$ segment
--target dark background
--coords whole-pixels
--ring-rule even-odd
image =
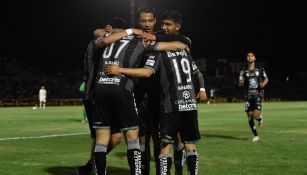
[[[195,59],[204,58],[226,58],[230,60],[245,60],[245,52],[250,49],[255,51],[258,60],[267,62],[273,72],[286,71],[293,72],[305,70],[303,62],[306,57],[304,53],[305,41],[303,36],[306,23],[305,13],[302,5],[294,1],[245,0],[184,0],[135,0],[136,8],[142,5],[154,6],[159,14],[168,9],[175,9],[181,11],[183,16],[183,28],[182,33],[190,37],[193,43],[192,52]],[[12,0],[1,3],[1,47],[0,56],[14,57],[27,63],[48,71],[67,70],[77,70],[82,69],[82,60],[88,42],[93,38],[92,34],[95,28],[102,28],[113,16],[119,16],[130,20],[130,0],[57,0],[23,1]]]

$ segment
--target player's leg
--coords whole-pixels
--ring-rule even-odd
[[[88,101],[84,101],[84,107],[86,114],[86,115],[88,122],[91,135],[92,141],[90,156],[90,158],[86,164],[82,166],[79,166],[76,171],[78,175],[89,175],[93,170],[94,166],[94,162],[93,158],[94,150],[96,142],[95,141],[96,135],[95,130],[93,127],[93,119],[94,111],[95,109],[93,104],[91,100],[86,100]]]
[[[87,121],[87,116],[86,111],[84,106],[82,115],[83,117],[81,123],[83,123]]]
[[[121,127],[121,129],[124,133],[127,145],[127,155],[128,163],[130,167],[130,171],[132,175],[136,175],[141,174],[141,155],[139,137],[139,119],[138,117],[133,95],[131,92],[121,89],[118,91],[116,91],[116,98],[113,100],[116,100],[116,104],[115,108],[114,108],[118,117],[118,121]]]
[[[127,142],[127,156],[128,162],[130,169],[130,174],[133,175],[140,175],[141,173],[141,155],[139,138],[138,137],[139,129],[132,129],[124,131],[124,135]]]
[[[183,119],[181,123],[182,123],[180,131],[181,138],[184,143],[185,143],[186,157],[186,161],[190,175],[197,175],[198,173],[198,155],[196,149],[196,143],[201,139],[198,124],[198,116],[197,111],[191,111],[187,112],[183,112],[182,117]]]
[[[107,161],[106,158],[108,146],[110,140],[111,134],[111,126],[112,122],[111,121],[114,115],[111,110],[111,104],[114,104],[114,102],[110,100],[109,95],[108,97],[109,92],[107,88],[96,86],[95,93],[95,102],[94,109],[95,107],[93,118],[93,128],[95,128],[96,132],[96,142],[94,150],[94,157],[97,175],[105,175],[106,173],[106,165]]]
[[[172,162],[172,158],[171,154],[172,144],[163,142],[162,145],[160,152],[159,158],[160,162],[160,174],[166,175],[170,175],[170,173]]]
[[[246,101],[245,107],[245,111],[247,115],[249,125],[254,136],[253,141],[255,140],[256,142],[259,137],[256,129],[256,127],[254,121],[253,112],[253,108],[254,106],[253,101],[249,100],[250,101]]]
[[[96,129],[96,142],[94,150],[94,156],[96,168],[97,175],[105,175],[106,173],[106,160],[107,148],[109,143],[110,137],[110,133],[111,135],[110,129],[104,128],[106,129],[98,128],[100,129]]]
[[[198,159],[198,154],[196,150],[196,145],[192,143],[188,144],[185,144],[186,154],[187,158],[186,162],[187,161],[188,170],[190,175],[197,175],[198,173],[198,164],[199,166]]]
[[[139,114],[143,116],[141,117],[139,117],[139,132],[140,148],[142,160],[141,161],[142,175],[149,175],[150,173],[150,145],[151,131],[151,127],[152,127],[150,122],[151,122],[146,114]]]
[[[159,158],[161,146],[160,131],[160,127],[159,129],[160,123],[159,117],[160,113],[154,116],[157,118],[152,118],[152,125],[153,123],[152,130],[152,137],[154,149],[154,155],[156,171],[156,175],[160,175],[160,162]]]
[[[163,113],[161,119],[161,144],[162,144],[159,157],[160,163],[160,174],[162,174],[169,175],[170,173],[172,163],[172,159],[171,152],[172,146],[175,142],[177,136],[178,130],[178,121],[179,121],[178,117],[179,113]]]
[[[107,153],[111,152],[115,147],[121,143],[122,139],[122,134],[120,130],[115,130],[111,129],[111,135],[107,151]]]
[[[77,167],[76,171],[77,173],[77,175],[88,175],[93,171],[94,167],[94,155],[93,157],[94,152],[95,144],[96,146],[95,138],[93,138],[92,141],[90,156],[90,158],[86,164],[82,166]]]
[[[259,110],[254,110],[253,115],[254,118],[256,118],[254,119],[258,121],[258,126],[261,127],[263,126],[263,118],[261,114],[261,111]]]
[[[262,104],[261,98],[258,98],[256,102],[255,103],[255,109],[253,113],[254,113],[254,116],[253,116],[258,122],[258,126],[261,127],[263,126],[263,118],[261,114]]]
[[[178,133],[177,132],[177,136],[174,146],[174,159],[175,171],[175,175],[181,175],[183,174],[182,169],[184,162],[184,145],[181,140],[180,134]]]

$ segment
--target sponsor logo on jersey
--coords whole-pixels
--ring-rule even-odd
[[[190,104],[186,103],[187,104],[179,105],[181,104],[178,105],[179,109],[179,111],[183,111],[196,110],[197,109],[197,105],[194,103]]]
[[[100,84],[114,84],[119,85],[120,81],[120,78],[116,77],[100,77],[99,81],[97,82]]]
[[[166,52],[168,57],[175,57],[180,55],[183,56],[188,56],[186,52],[187,51],[181,50],[183,51],[175,52],[168,52],[170,51]]]

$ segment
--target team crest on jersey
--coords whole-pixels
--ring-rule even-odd
[[[257,83],[255,79],[250,79],[250,84],[253,86],[255,86]]]
[[[255,72],[256,76],[259,76],[259,71],[257,71]]]
[[[191,98],[190,97],[190,93],[188,91],[184,91],[182,94],[185,99]]]

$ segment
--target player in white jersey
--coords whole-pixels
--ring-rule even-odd
[[[40,109],[45,109],[46,105],[46,102],[47,92],[44,86],[43,85],[39,91],[39,105]]]

